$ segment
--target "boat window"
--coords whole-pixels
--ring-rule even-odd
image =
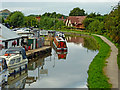
[[[20,51],[10,50],[5,52],[7,53],[5,54],[18,54],[19,52]]]
[[[15,63],[15,59],[11,59],[10,64],[14,64]]]
[[[16,60],[16,64],[17,63],[21,61],[21,58],[17,58]]]

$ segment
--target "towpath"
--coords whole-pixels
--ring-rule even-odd
[[[109,63],[105,63],[108,65],[104,68],[105,75],[109,78],[109,83],[113,84],[112,85],[112,88],[118,88],[118,69],[117,60],[118,50],[114,44],[106,38],[105,37],[100,35],[95,35],[98,36],[111,47],[111,52],[109,57],[106,61]]]

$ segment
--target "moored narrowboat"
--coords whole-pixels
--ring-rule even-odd
[[[55,36],[53,43],[54,46],[57,52],[62,51],[67,52],[67,42],[63,33],[57,33]]]
[[[26,54],[25,50],[21,47],[11,47],[13,48],[9,48],[6,52],[4,56],[0,56],[0,58],[4,58],[6,61],[9,72],[9,76],[14,75],[15,77],[15,74],[20,73],[21,75],[21,71],[25,70],[26,69],[27,71],[28,60],[26,56]]]

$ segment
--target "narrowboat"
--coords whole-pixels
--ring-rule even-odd
[[[7,79],[8,73],[6,60],[4,58],[0,58],[0,87],[3,87],[1,86],[7,82]]]
[[[62,33],[59,33],[55,34],[55,35],[54,39],[53,44],[57,52],[62,51],[67,52],[67,42],[65,38],[65,35]]]
[[[26,70],[27,70],[28,60],[26,56],[26,53],[24,48],[20,47],[12,47],[10,48],[6,51],[4,56],[0,56],[0,58],[4,58],[6,61],[9,72],[9,76],[14,75],[15,77],[15,74],[20,73],[21,75],[21,71]]]

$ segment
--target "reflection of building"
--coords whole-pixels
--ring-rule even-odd
[[[84,38],[78,37],[66,37],[67,42],[73,42],[77,44],[83,43],[82,44],[83,47],[84,45]]]
[[[27,72],[23,71],[21,75],[19,74],[17,74],[15,78],[14,76],[8,77],[8,84],[4,87],[7,88],[19,88],[24,89],[25,88],[25,84],[27,76],[28,75]]]

